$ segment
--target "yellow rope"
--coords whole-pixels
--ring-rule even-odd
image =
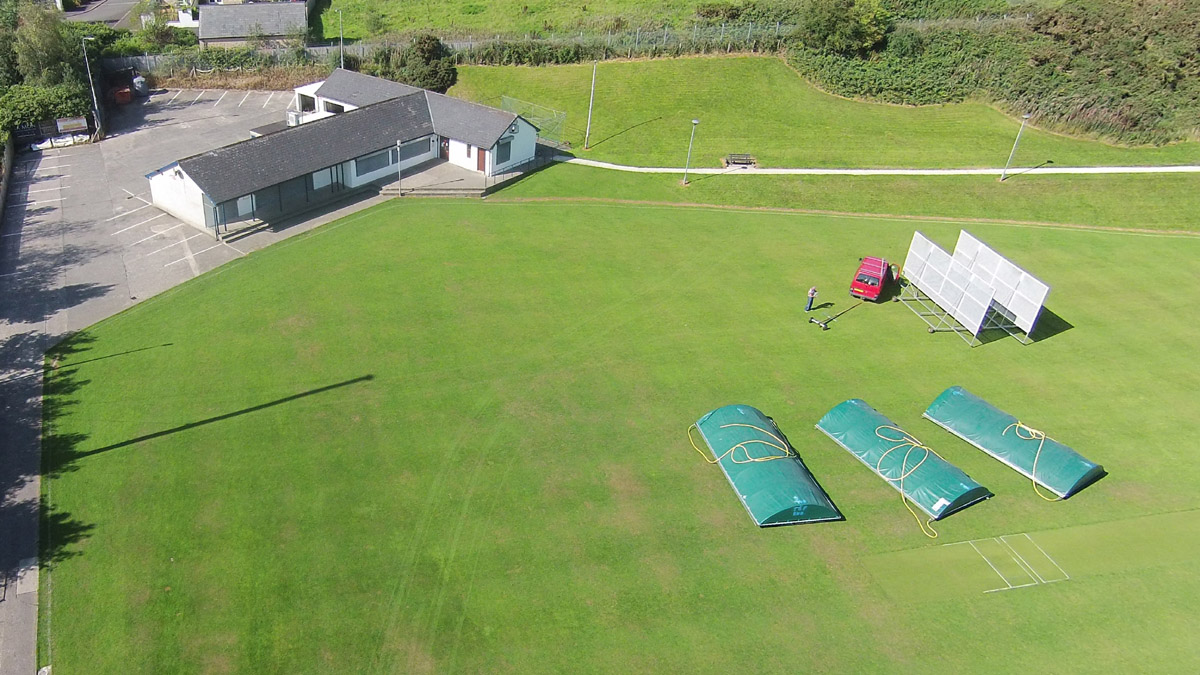
[[[911,475],[927,460],[930,454],[940,457],[937,453],[900,428],[890,425],[879,425],[875,430],[877,437],[895,444],[883,453],[877,461],[875,468],[876,472],[887,481],[898,483],[903,504],[917,522],[923,534],[932,539],[936,539],[939,535],[932,526],[933,518],[922,521],[921,517],[909,506],[909,499],[904,492],[904,479]],[[900,467],[902,473],[897,477],[889,477],[884,474],[881,467],[887,455],[901,448],[907,448]],[[911,469],[907,469],[909,458],[913,452],[922,449],[924,453],[921,458]],[[893,430],[900,434],[899,439],[881,433],[883,429]]]
[[[687,431],[689,440],[692,446],[704,459],[708,464],[714,464],[727,457],[735,464],[740,464],[774,460],[787,458],[792,454],[787,445],[783,440],[771,432],[755,425],[735,423],[720,425],[721,429],[732,427],[747,427],[759,431],[777,441],[776,443],[760,439],[747,439],[736,444],[714,459],[710,459],[695,443],[691,433],[692,428],[698,428],[696,424],[689,426]],[[757,457],[751,455],[747,445],[756,444],[766,445],[778,450],[783,454],[773,454]],[[733,453],[740,448],[742,451],[745,459],[738,459]]]
[[[1052,502],[1061,500],[1059,496],[1048,497],[1041,492],[1036,477],[1037,465],[1047,437],[1045,433],[1041,431],[1028,426],[1018,421],[1006,427],[1002,434],[1003,435],[1007,433],[1009,429],[1015,428],[1015,435],[1023,440],[1037,440],[1039,445],[1034,458],[1030,476],[1032,485],[1035,493],[1044,500]]]

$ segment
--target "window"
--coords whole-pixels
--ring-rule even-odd
[[[392,159],[395,151],[385,150],[355,160],[355,175],[360,178],[366,175],[380,170],[394,163]]]
[[[316,103],[313,97],[302,94],[298,94],[299,104],[299,109],[303,112],[313,112],[316,108]]]
[[[317,171],[312,174],[312,186],[314,190],[319,190],[332,184],[332,168],[328,168]]]
[[[469,145],[466,145],[466,158],[471,158],[472,154],[473,146]]]
[[[344,106],[334,103],[328,101],[324,101],[324,107],[326,112],[335,113],[341,113],[345,111]]]
[[[429,151],[424,146],[424,144],[417,142],[419,143],[406,143],[401,146],[401,158],[406,162],[427,153]]]
[[[498,144],[496,152],[496,164],[499,165],[509,162],[511,157],[511,140],[504,140]]]

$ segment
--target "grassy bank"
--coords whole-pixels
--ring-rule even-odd
[[[504,94],[568,113],[566,139],[584,157],[642,166],[683,166],[686,157],[691,119],[698,118],[692,165],[716,166],[727,153],[753,153],[764,166],[819,167],[997,167],[1005,164],[1020,124],[985,105],[972,103],[911,107],[864,103],[827,95],[809,85],[779,59],[771,57],[700,57],[634,62],[606,62],[599,64],[589,151],[583,152],[592,65],[537,67],[461,67],[453,95],[498,106]],[[1122,148],[1026,128],[1014,164],[1028,166],[1050,160],[1059,165],[1135,165],[1195,163],[1200,155],[1200,143],[1185,143],[1155,148]]]

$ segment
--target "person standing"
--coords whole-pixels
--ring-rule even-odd
[[[805,312],[810,312],[812,309],[814,301],[817,295],[817,288],[814,286],[808,290],[807,297],[807,302],[805,308]]]

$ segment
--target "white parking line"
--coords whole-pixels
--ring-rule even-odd
[[[194,253],[192,256],[193,257],[202,253],[221,247],[220,243],[215,245]],[[190,257],[185,257],[165,264],[164,267],[168,267],[178,263],[187,261]]]
[[[141,257],[147,257],[166,250],[175,246],[177,246],[197,237],[206,236],[202,233],[197,233],[178,242],[161,248],[146,254]]]
[[[152,204],[144,204],[144,205],[118,214],[111,217],[102,222],[109,222],[125,216],[137,211],[139,211],[145,208],[148,208]]]
[[[167,103],[168,105],[174,102],[174,100],[185,90],[179,90]]]
[[[45,166],[39,165],[31,171],[27,168],[23,168],[14,166],[14,171],[24,171],[28,174],[35,174],[44,169],[51,170],[73,166],[69,164],[61,164],[63,165],[49,166]]]
[[[67,189],[67,186],[61,186],[63,187],[48,188],[44,189],[32,190],[25,190],[26,194],[40,192],[57,191]]]
[[[198,101],[207,90],[200,90],[199,94],[197,96],[193,101],[188,104],[189,107],[193,104]]]
[[[270,92],[270,94],[266,102],[265,101],[262,107],[263,108],[265,109],[272,99],[275,92]]]
[[[122,191],[126,192],[129,198],[137,199],[147,205],[151,205],[151,203],[138,195],[133,193],[126,189],[122,188]]]
[[[214,103],[214,107],[220,103],[226,95],[227,95],[228,91],[224,91],[219,99]]]
[[[162,231],[163,232],[158,232],[139,240],[134,242],[129,245],[131,247],[162,235],[166,233],[183,226],[183,223],[177,225]]]
[[[151,218],[136,224],[127,227],[112,233],[112,237],[116,235],[135,228],[148,223],[152,221],[162,217],[166,215],[165,213],[160,213],[160,214]]]
[[[64,198],[56,198],[52,199],[49,199],[37,201],[17,202],[11,203],[5,207],[9,208],[17,206],[24,206],[51,203],[63,201]]]
[[[23,181],[13,181],[9,184],[14,186],[19,185],[24,185],[37,183],[43,181],[39,180],[25,180]],[[69,175],[63,175],[56,178],[60,179],[69,177]]]
[[[245,95],[241,101],[239,102],[238,107],[242,107],[241,106],[246,100],[250,94],[252,92],[248,91],[247,91]]]

